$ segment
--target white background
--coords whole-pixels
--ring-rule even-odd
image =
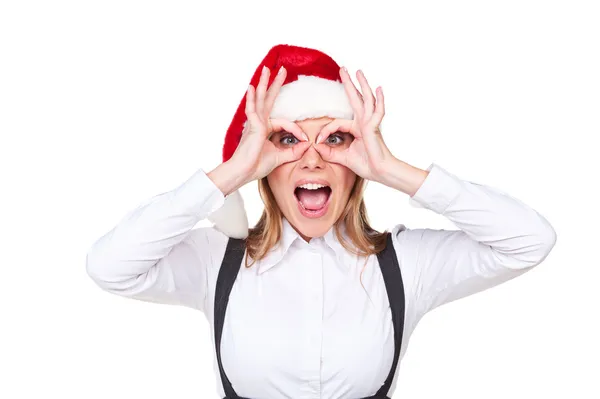
[[[386,96],[387,113],[383,127],[386,142],[398,158],[424,169],[433,161],[464,179],[498,187],[534,207],[552,223],[558,234],[557,246],[543,264],[521,278],[438,309],[424,318],[412,337],[394,398],[540,398],[544,397],[599,398],[599,287],[598,138],[600,131],[600,14],[595,1],[426,1],[402,2],[296,1],[227,2],[175,1],[13,1],[0,4],[0,86],[2,270],[1,282],[0,398],[217,398],[208,323],[200,312],[124,299],[99,290],[85,273],[85,254],[93,242],[145,199],[178,186],[199,168],[209,171],[219,163],[224,133],[258,63],[273,44],[284,43],[320,48],[352,71],[362,67],[373,86],[382,85]],[[365,198],[373,225],[381,230],[402,222],[410,227],[455,228],[448,221],[428,210],[412,208],[406,195],[371,182]],[[252,224],[263,209],[254,183],[242,189]]]

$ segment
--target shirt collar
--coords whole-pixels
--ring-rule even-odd
[[[307,245],[303,238],[299,235],[286,218],[282,218],[282,235],[278,244],[268,252],[266,256],[258,262],[258,274],[262,274],[276,265],[282,260],[289,249],[297,240],[303,245]],[[334,251],[338,265],[341,265],[344,270],[348,270],[350,263],[344,258],[347,256],[352,256],[353,254],[346,250],[338,239],[333,225],[323,237],[323,241],[328,247]],[[346,230],[343,222],[340,227],[340,231],[344,237],[347,237]],[[351,241],[348,241],[352,246]]]

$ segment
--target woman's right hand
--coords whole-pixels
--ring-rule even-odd
[[[262,71],[259,83],[256,89],[250,84],[246,94],[246,106],[245,111],[247,119],[239,144],[231,158],[218,166],[212,171],[208,175],[224,194],[228,195],[247,183],[265,177],[274,169],[282,164],[300,159],[304,153],[311,145],[306,135],[296,123],[282,119],[271,119],[270,115],[273,105],[286,77],[286,71],[283,66],[267,91],[270,72],[265,66]],[[269,140],[271,133],[286,131],[294,135],[300,142],[292,146],[277,146]]]
[[[245,110],[247,121],[239,144],[231,158],[228,162],[234,165],[240,174],[245,177],[244,183],[263,178],[274,169],[282,164],[293,161],[298,160],[310,146],[307,136],[296,123],[282,119],[271,119],[270,115],[273,105],[286,77],[286,69],[281,67],[271,86],[267,89],[270,73],[268,68],[264,67],[256,90],[251,84],[248,88],[246,95],[246,106]],[[285,131],[294,135],[300,142],[292,146],[277,146],[269,140],[272,133]]]

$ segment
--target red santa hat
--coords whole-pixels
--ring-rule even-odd
[[[289,45],[277,45],[270,50],[257,68],[250,82],[254,87],[258,85],[262,69],[265,66],[271,70],[269,84],[270,86],[281,66],[285,67],[287,74],[286,79],[274,103],[270,117],[298,121],[313,118],[325,117],[349,119],[353,119],[353,112],[339,75],[340,66],[329,56],[319,50]],[[248,235],[248,220],[240,192],[236,191],[226,197],[224,205],[207,217],[214,223],[216,228],[230,237],[243,238]],[[246,98],[244,94],[226,134],[223,149],[223,162],[229,160],[235,151],[240,141],[243,128],[247,118],[245,114]]]

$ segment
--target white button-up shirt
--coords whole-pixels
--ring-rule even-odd
[[[284,218],[282,242],[265,257],[250,268],[242,267],[231,292],[224,325],[221,347],[223,367],[238,395],[253,398],[357,398],[374,395],[389,374],[394,351],[393,328],[387,293],[376,256],[361,258],[346,251],[338,241],[332,228],[325,236],[304,241]],[[392,228],[394,246],[402,273],[406,301],[405,320],[401,356],[405,353],[410,335],[422,317],[437,306],[483,290],[518,276],[543,261],[555,244],[555,231],[544,217],[518,200],[490,187],[460,179],[434,163],[423,184],[410,200],[415,204],[445,216],[457,226],[458,230],[410,229],[400,223]],[[87,254],[87,272],[101,287],[112,293],[141,300],[187,306],[202,311],[209,321],[214,348],[213,301],[217,277],[228,239],[225,235],[211,227],[193,228],[224,203],[224,196],[202,170],[198,171],[174,190],[152,197],[127,215],[110,231],[96,241]],[[219,396],[224,396],[215,357],[213,362]],[[398,375],[397,371],[388,396],[394,393]]]

